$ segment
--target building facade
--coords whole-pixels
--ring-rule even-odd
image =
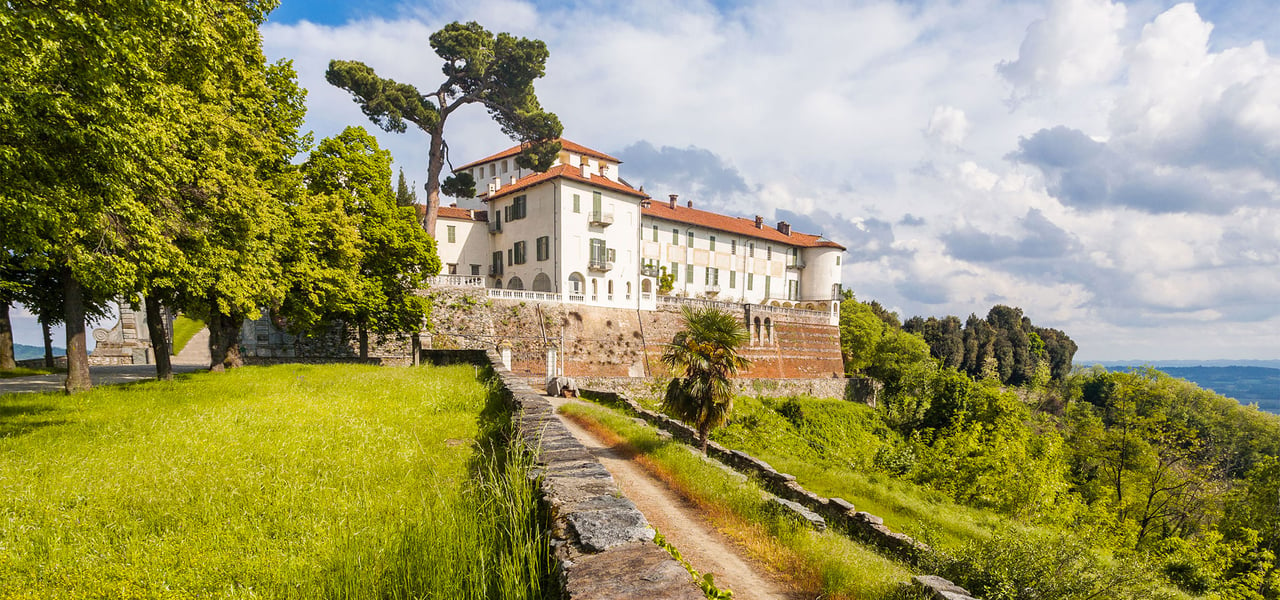
[[[520,168],[514,162],[521,148],[515,147],[454,169],[472,174],[479,188],[477,197],[439,210],[435,234],[444,273],[496,290],[557,295],[563,301],[618,308],[654,309],[661,295],[832,312],[838,307],[843,246],[819,236],[792,231],[785,221],[768,227],[760,216],[752,220],[695,209],[691,200],[681,207],[675,194],[658,203],[619,177],[621,160],[564,139],[555,164],[544,174]],[[662,275],[671,274],[671,289],[661,290]]]

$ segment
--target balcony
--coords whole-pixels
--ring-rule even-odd
[[[642,264],[641,267],[641,275],[649,277],[658,277],[660,274],[660,269],[658,265],[654,264]]]
[[[704,292],[707,294],[717,294],[721,291],[721,287],[717,284],[711,284],[704,286]]]
[[[613,261],[594,259],[590,259],[588,266],[588,270],[593,271],[606,272],[612,270],[614,266]]]
[[[790,269],[802,270],[806,267],[806,263],[804,261],[797,258],[788,258],[786,267]]]
[[[490,234],[499,233],[502,231],[502,224],[500,220],[489,220],[487,223],[488,230]]]
[[[502,267],[499,265],[490,264],[488,272],[489,276],[499,276],[503,274]]]
[[[591,211],[588,218],[590,226],[606,227],[614,223],[614,213],[610,208],[609,210]]]

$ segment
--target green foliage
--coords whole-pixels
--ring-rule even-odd
[[[846,373],[851,374],[862,373],[875,359],[875,350],[885,330],[885,325],[868,305],[855,300],[852,293],[846,290],[840,309],[840,338]]]
[[[1136,560],[1107,561],[1098,556],[1087,542],[1066,534],[1041,534],[1005,528],[989,539],[972,541],[955,550],[952,557],[939,557],[933,569],[963,586],[974,595],[989,600],[1088,600],[1098,598],[1122,600],[1172,600],[1174,596],[1160,587],[1159,583],[1143,562]]]
[[[399,172],[399,176],[396,189],[396,205],[400,207],[411,207],[415,204],[417,199],[416,194],[412,187],[407,184],[403,171],[403,168]]]
[[[660,268],[660,273],[657,279],[657,291],[659,295],[668,295],[674,287],[675,279],[674,273],[667,273],[667,267],[664,266]]]
[[[705,455],[708,431],[725,423],[733,409],[732,379],[737,373],[750,365],[750,361],[738,353],[737,348],[749,340],[748,332],[733,315],[715,308],[694,308],[686,305],[682,307],[683,328],[665,348],[661,360],[682,376],[672,380],[667,387],[663,402],[664,411],[695,427],[699,433]]]

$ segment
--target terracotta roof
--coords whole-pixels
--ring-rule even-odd
[[[614,163],[621,164],[620,160],[607,154],[581,145],[563,138],[558,138],[563,149],[573,153],[591,156]],[[455,168],[453,172],[463,171],[478,165],[501,159],[518,155],[522,149],[520,144],[500,152]]]
[[[740,218],[677,205],[673,210],[668,203],[653,202],[650,206],[642,209],[643,215],[659,219],[694,225],[733,234],[776,242],[793,246],[806,247],[830,247],[845,250],[844,246],[816,235],[802,233],[792,230],[788,236],[767,225],[757,228],[753,219]]]
[[[437,218],[447,218],[467,220],[474,220],[470,210],[453,207],[440,206],[438,210]]]
[[[650,198],[647,194],[598,174],[592,173],[589,178],[584,178],[581,174],[581,168],[576,166],[558,165],[553,167],[544,173],[535,173],[524,177],[511,184],[505,185],[494,194],[483,200],[486,202],[525,190],[538,184],[561,177],[578,182],[585,183],[606,189],[640,198]]]

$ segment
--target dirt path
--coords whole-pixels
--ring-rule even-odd
[[[736,600],[781,599],[800,597],[788,592],[787,587],[765,576],[764,569],[752,564],[733,543],[707,522],[696,508],[620,452],[603,444],[573,421],[561,417],[568,430],[591,451],[611,473],[622,492],[634,502],[652,526],[662,533],[698,572],[714,574],[717,587],[731,589]],[[548,397],[555,407],[576,400]]]

